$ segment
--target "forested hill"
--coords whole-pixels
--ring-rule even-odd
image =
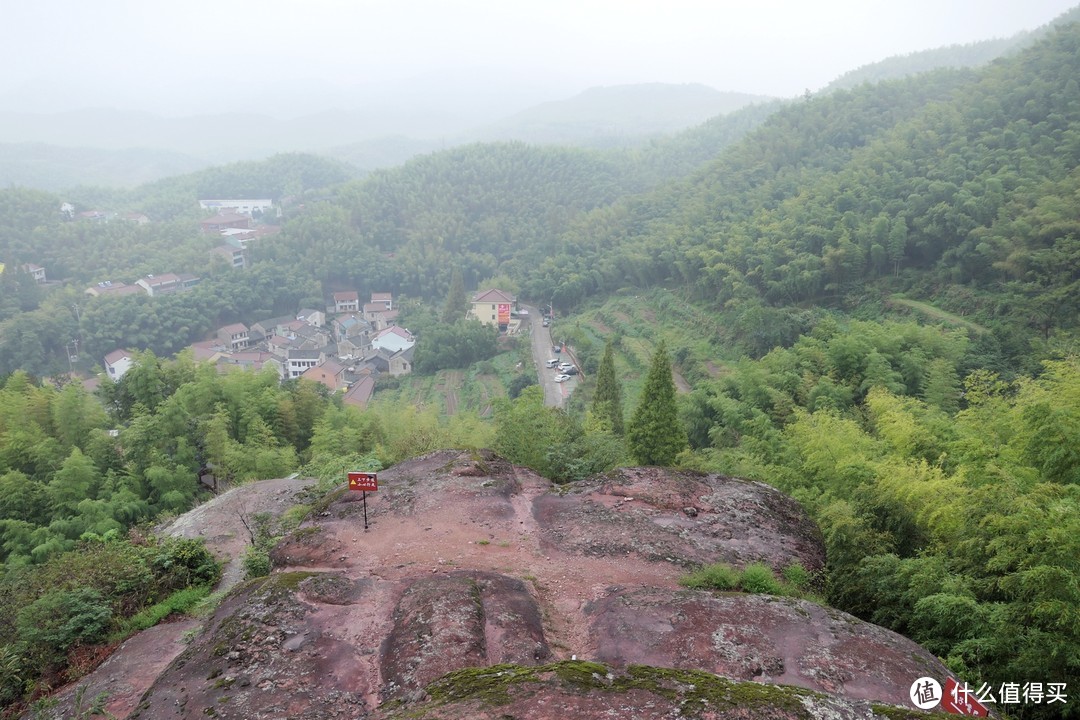
[[[755,105],[711,120],[678,136],[655,140],[639,149],[611,151],[535,146],[519,142],[475,144],[417,158],[398,168],[380,171],[340,188],[332,202],[309,208],[286,225],[280,237],[266,243],[260,257],[268,262],[297,257],[305,271],[333,285],[356,286],[364,291],[387,287],[413,296],[438,298],[449,285],[451,267],[461,268],[470,286],[496,275],[508,276],[516,286],[552,254],[556,239],[567,232],[575,220],[630,195],[644,193],[675,178],[685,177],[761,124],[781,103]]]
[[[860,304],[870,282],[885,292],[906,291],[934,299],[956,313],[1031,322],[1044,334],[1075,323],[1080,292],[1075,283],[1080,251],[1080,220],[1075,209],[1080,155],[1080,25],[1072,24],[1019,56],[980,71],[944,71],[814,99],[782,110],[690,181],[593,215],[564,235],[550,260],[524,283],[530,294],[553,288],[565,306],[630,285],[677,283],[691,288],[696,296],[719,307],[729,303],[774,305]]]
[[[265,259],[299,257],[306,271],[329,282],[371,289],[376,285],[413,295],[442,297],[453,266],[461,267],[469,284],[500,276],[525,296],[551,298],[565,310],[621,289],[661,284],[686,288],[693,298],[738,314],[814,305],[854,308],[901,292],[988,324],[1007,345],[1013,334],[1051,336],[1056,328],[1074,326],[1079,295],[1074,278],[1080,243],[1075,205],[1080,134],[1078,25],[1055,30],[1030,49],[980,70],[945,70],[768,108],[743,122],[741,139],[728,124],[712,124],[638,152],[606,154],[514,144],[472,146],[424,157],[345,187],[335,202],[312,210],[289,225]],[[754,341],[754,353],[794,341],[798,331],[780,318]]]
[[[955,45],[891,57],[855,69],[843,74],[824,88],[823,92],[853,88],[864,83],[874,83],[908,76],[941,68],[960,68],[981,66],[1005,55],[1016,52],[1041,40],[1056,27],[1080,20],[1080,5],[1061,14],[1051,22],[1033,31],[1023,31],[1009,37],[991,39],[960,45]]]

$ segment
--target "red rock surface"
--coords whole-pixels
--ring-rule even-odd
[[[707,718],[874,717],[865,699],[904,704],[915,672],[941,677],[945,671],[932,656],[907,640],[846,615],[802,601],[684,590],[677,583],[688,568],[704,563],[764,561],[778,570],[796,560],[814,571],[825,559],[817,529],[791,500],[764,485],[728,478],[647,468],[624,470],[568,488],[559,488],[488,453],[446,451],[424,456],[379,474],[380,491],[368,494],[369,527],[365,532],[360,493],[341,492],[274,550],[275,576],[240,586],[222,605],[202,633],[153,684],[132,717],[336,718],[381,717],[525,718],[674,717],[676,711]],[[637,663],[721,673],[760,691],[762,682],[790,683],[834,694],[828,697],[792,691],[754,706],[686,706],[692,690],[617,683]],[[426,692],[433,681],[451,671],[488,666],[525,669],[572,659],[605,661],[601,685],[571,682],[549,670],[502,693],[497,706],[468,692],[439,696]]]

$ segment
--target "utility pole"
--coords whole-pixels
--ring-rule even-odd
[[[79,339],[73,339],[64,346],[67,353],[69,362],[69,373],[74,375],[74,369],[73,367],[74,363],[78,361],[78,355]]]
[[[78,303],[73,303],[72,306],[76,315],[77,323],[77,334],[80,341],[81,341],[81,318],[80,309]]]

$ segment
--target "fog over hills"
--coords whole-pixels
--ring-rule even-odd
[[[885,55],[896,41],[865,47],[890,19],[914,26],[921,12],[927,19],[918,39],[904,37],[898,46],[914,47],[945,37],[958,7],[877,7],[880,22],[864,27],[864,17],[839,3],[810,10],[794,8],[760,27],[754,14],[688,7],[671,23],[633,9],[614,15],[584,8],[563,19],[540,15],[495,17],[482,8],[426,9],[427,29],[389,13],[384,20],[371,7],[358,15],[365,21],[350,35],[339,8],[330,14],[342,27],[318,24],[319,4],[306,13],[286,12],[280,17],[244,16],[243,32],[227,33],[229,8],[211,25],[193,11],[174,16],[144,8],[110,20],[110,2],[97,11],[72,6],[64,27],[51,25],[41,9],[22,8],[0,34],[9,55],[23,58],[0,74],[0,182],[58,191],[79,184],[127,186],[204,167],[296,151],[326,154],[350,163],[362,172],[398,164],[416,155],[466,143],[505,140],[598,147],[628,147],[776,97],[777,76],[823,91],[920,72],[934,67],[983,64],[1036,40],[1050,25],[1077,18],[1077,7],[1035,30],[1020,30],[1016,8],[997,8],[997,26],[1018,29],[994,39],[893,56],[835,75],[842,57]],[[1027,16],[1044,18],[1061,0],[1040,0]],[[988,17],[972,17],[962,38],[981,31]],[[825,67],[834,67],[832,84],[816,79]],[[705,78],[690,82],[655,81],[667,78]],[[334,44],[347,36],[351,44],[344,49]]]

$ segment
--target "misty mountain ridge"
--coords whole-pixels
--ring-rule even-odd
[[[415,156],[467,143],[505,140],[602,148],[633,147],[664,135],[671,135],[755,103],[765,107],[771,97],[722,91],[700,84],[645,83],[591,88],[563,100],[550,99],[568,93],[569,80],[534,74],[527,77],[500,76],[479,70],[474,77],[447,73],[362,85],[325,79],[282,79],[271,86],[258,84],[235,88],[173,88],[168,98],[156,90],[138,96],[162,112],[101,107],[54,111],[62,102],[110,104],[110,97],[84,85],[31,82],[0,92],[0,134],[9,144],[0,144],[0,182],[56,191],[87,184],[124,187],[206,167],[291,152],[319,153],[350,163],[362,172],[398,165]],[[822,93],[906,76],[941,67],[973,67],[1031,45],[1055,26],[1080,19],[1080,5],[1034,31],[1022,31],[1010,37],[892,57],[845,73],[823,89]],[[191,114],[170,117],[189,90]]]
[[[0,134],[18,142],[0,146],[0,181],[57,190],[90,183],[127,187],[176,173],[286,152],[313,152],[341,159],[364,171],[397,165],[416,155],[470,142],[514,139],[531,143],[597,146],[628,146],[656,136],[678,132],[712,118],[769,98],[742,93],[721,92],[705,85],[647,84],[593,88],[567,100],[544,103],[518,112],[497,123],[465,130],[469,120],[451,112],[386,106],[349,110],[335,108],[286,120],[256,113],[229,113],[170,118],[147,112],[94,108],[51,114],[0,112]],[[68,162],[66,148],[81,148],[74,155],[89,163],[86,172],[80,172],[80,161]],[[157,174],[150,170],[162,154],[175,158]],[[108,159],[108,152],[122,153],[122,157]]]
[[[540,104],[471,133],[476,140],[520,140],[539,143],[608,144],[619,141],[623,144],[645,137],[671,133],[699,124],[710,118],[732,112],[752,103],[771,101],[772,97],[734,92],[725,92],[700,84],[649,83],[591,88],[569,99]]]
[[[827,85],[822,92],[853,88],[864,83],[875,83],[891,79],[896,79],[941,68],[968,68],[987,64],[998,58],[1014,53],[1033,44],[1044,37],[1053,28],[1080,20],[1080,5],[1063,13],[1050,22],[1032,31],[1021,31],[1006,38],[996,38],[970,43],[953,45],[889,57],[857,68],[845,73]]]

